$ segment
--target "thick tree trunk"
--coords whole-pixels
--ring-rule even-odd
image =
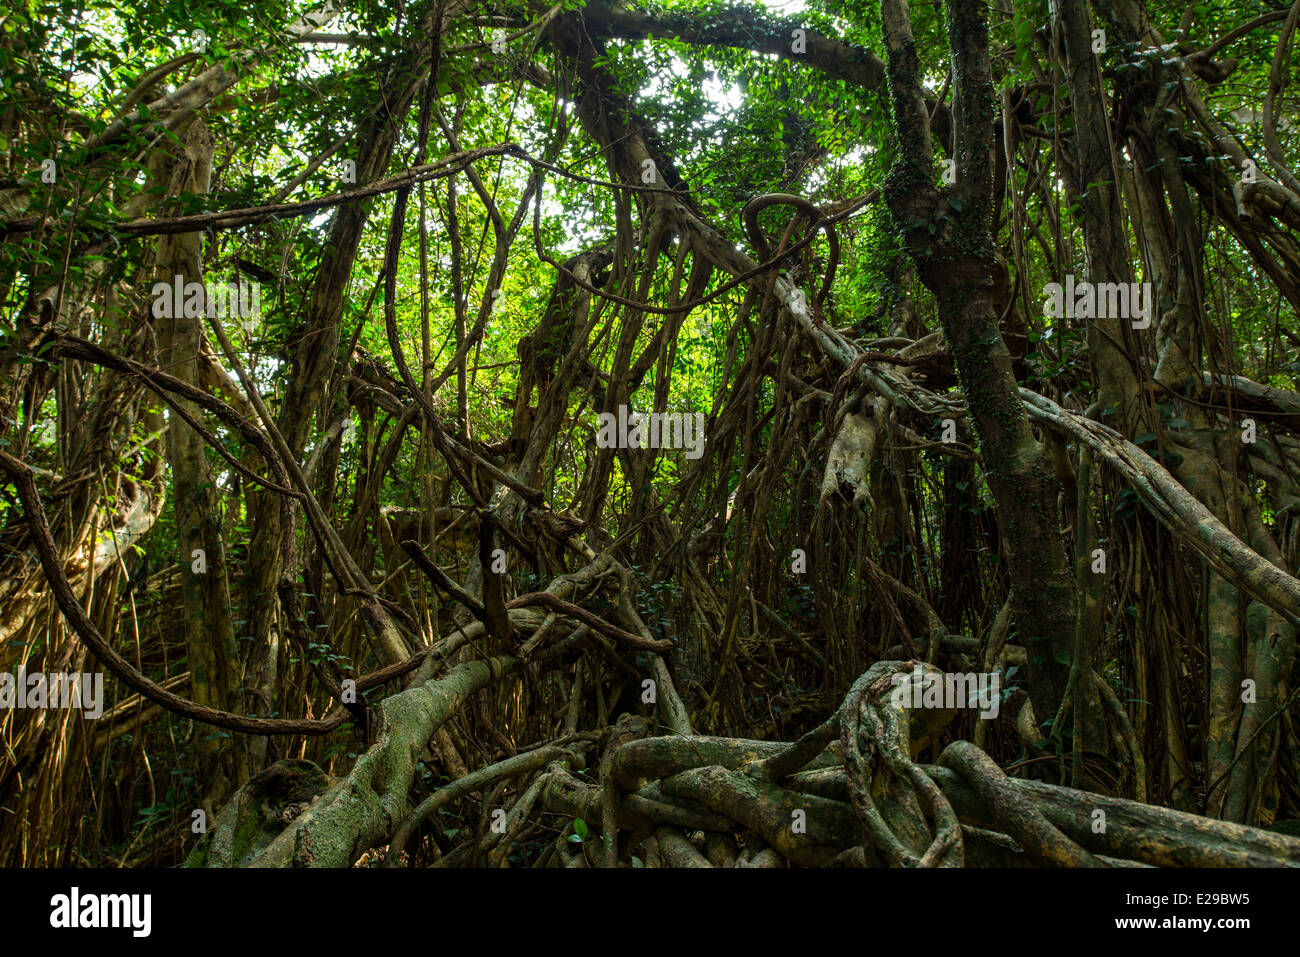
[[[1011,609],[1013,624],[1027,648],[1031,700],[1039,725],[1053,721],[1064,696],[1074,652],[1077,605],[1075,580],[1066,555],[1057,512],[1058,487],[1044,448],[1032,434],[1011,367],[1010,354],[998,328],[995,291],[999,277],[991,234],[993,105],[985,5],[979,0],[952,0],[949,9],[949,32],[955,77],[956,183],[949,191],[936,189],[928,118],[920,92],[917,56],[904,0],[883,0],[882,5],[899,158],[888,179],[884,193],[924,282],[933,293],[980,444],[985,473],[996,504],[1004,558],[1012,581]]]
[[[240,671],[233,630],[231,601],[221,512],[224,505],[208,463],[205,441],[174,412],[169,420],[168,449],[183,587],[186,653],[191,677],[191,697],[198,703],[223,711],[240,711]],[[171,301],[170,315],[156,319],[161,365],[182,381],[192,385],[200,382],[199,359],[204,317],[189,314],[183,302]],[[196,118],[185,133],[183,153],[172,158],[169,195],[208,193],[212,166],[214,141],[205,123]],[[198,732],[199,778],[206,783],[204,801],[210,808],[247,777],[246,756],[242,748],[233,750],[214,737]],[[157,258],[158,281],[175,288],[175,284],[204,283],[200,233],[168,235],[159,240]],[[177,404],[193,416],[200,411],[195,403],[182,399]]]

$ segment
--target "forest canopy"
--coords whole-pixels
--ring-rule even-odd
[[[0,30],[0,866],[614,867],[1300,865],[1300,689],[1294,672],[1300,589],[1300,111],[1291,81],[1300,2],[1195,0],[795,0],[791,2],[346,0],[288,7],[254,0],[16,0]]]

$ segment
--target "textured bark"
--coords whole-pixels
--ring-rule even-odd
[[[521,662],[516,658],[503,657],[469,662],[436,679],[409,689],[384,701],[382,729],[374,746],[358,760],[348,777],[321,796],[251,863],[258,867],[348,867],[366,850],[388,839],[412,809],[408,795],[420,753],[437,729],[477,691],[520,668]]]

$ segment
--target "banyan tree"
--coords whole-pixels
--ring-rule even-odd
[[[803,2],[346,0],[289,8],[262,0],[191,8],[155,0],[23,0],[0,20],[0,865],[377,867],[1196,866],[1300,864],[1300,692],[1295,665],[1300,599],[1300,112],[1291,82],[1300,3],[1128,0],[821,0]]]

